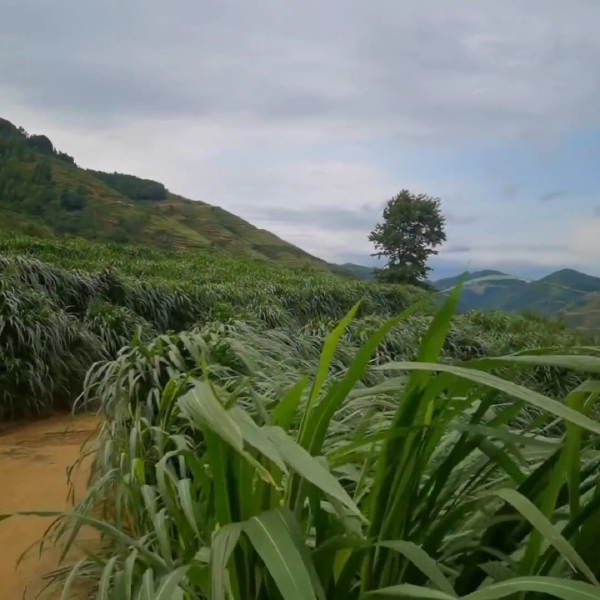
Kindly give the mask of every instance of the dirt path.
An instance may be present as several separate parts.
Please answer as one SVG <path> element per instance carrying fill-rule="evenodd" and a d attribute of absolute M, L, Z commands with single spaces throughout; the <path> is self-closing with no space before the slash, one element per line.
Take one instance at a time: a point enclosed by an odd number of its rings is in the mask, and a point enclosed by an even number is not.
<path fill-rule="evenodd" d="M 68 508 L 67 498 L 68 490 L 66 469 L 77 460 L 82 444 L 94 430 L 97 420 L 90 416 L 75 417 L 68 415 L 17 426 L 0 435 L 0 515 L 20 511 L 61 511 Z M 27 587 L 26 599 L 33 598 L 42 587 L 41 577 L 56 567 L 58 551 L 53 548 L 41 556 L 34 552 L 16 570 L 16 562 L 23 552 L 42 537 L 51 520 L 38 517 L 14 517 L 0 522 L 0 597 L 4 600 L 22 600 L 24 592 Z M 76 490 L 80 493 L 85 487 L 86 473 L 82 470 L 76 481 Z"/>

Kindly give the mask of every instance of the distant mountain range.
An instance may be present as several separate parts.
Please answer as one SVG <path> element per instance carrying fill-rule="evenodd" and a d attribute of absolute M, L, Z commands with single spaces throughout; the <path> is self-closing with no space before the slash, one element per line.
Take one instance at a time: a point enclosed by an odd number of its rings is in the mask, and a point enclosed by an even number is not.
<path fill-rule="evenodd" d="M 592 330 L 600 329 L 600 278 L 588 275 L 572 269 L 563 269 L 537 280 L 525 280 L 497 271 L 489 270 L 467 273 L 457 276 L 434 281 L 433 285 L 440 291 L 450 290 L 462 277 L 464 284 L 459 306 L 460 311 L 493 309 L 511 312 L 531 311 L 548 316 L 561 316 L 569 326 Z"/>
<path fill-rule="evenodd" d="M 485 270 L 473 272 L 466 272 L 456 276 L 432 281 L 432 285 L 439 291 L 450 291 L 462 278 L 463 288 L 458 308 L 459 312 L 465 312 L 471 310 L 499 310 L 509 312 L 531 311 L 548 316 L 561 316 L 569 326 L 591 330 L 600 330 L 600 278 L 588 275 L 572 269 L 563 269 L 537 280 L 527 280 L 494 270 Z M 373 279 L 373 269 L 348 263 L 340 266 L 361 279 Z"/>

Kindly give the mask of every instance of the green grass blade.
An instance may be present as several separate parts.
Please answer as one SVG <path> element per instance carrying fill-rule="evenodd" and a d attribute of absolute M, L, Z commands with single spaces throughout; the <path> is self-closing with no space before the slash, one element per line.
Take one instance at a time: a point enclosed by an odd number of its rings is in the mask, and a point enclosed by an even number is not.
<path fill-rule="evenodd" d="M 356 384 L 365 374 L 370 360 L 374 352 L 388 334 L 411 314 L 419 308 L 421 304 L 416 304 L 403 311 L 400 315 L 388 320 L 371 335 L 366 343 L 357 352 L 343 379 L 332 386 L 313 412 L 315 416 L 311 417 L 310 426 L 301 431 L 298 438 L 301 445 L 314 455 L 319 454 L 332 418 L 336 411 L 346 399 Z"/>
<path fill-rule="evenodd" d="M 443 372 L 448 373 L 497 390 L 523 400 L 529 404 L 579 426 L 588 431 L 600 434 L 600 424 L 572 409 L 540 393 L 488 373 L 463 367 L 433 363 L 403 362 L 393 362 L 376 368 L 383 371 L 392 370 Z"/>
<path fill-rule="evenodd" d="M 63 585 L 63 589 L 61 595 L 60 600 L 71 600 L 72 596 L 72 588 L 75 581 L 76 581 L 80 571 L 87 561 L 86 559 L 82 559 L 73 567 Z"/>
<path fill-rule="evenodd" d="M 288 510 L 283 509 L 279 512 L 290 534 L 291 538 L 295 544 L 302 558 L 305 567 L 311 578 L 312 585 L 318 600 L 326 600 L 326 595 L 321 582 L 319 576 L 309 549 L 304 542 L 301 531 L 292 513 Z"/>
<path fill-rule="evenodd" d="M 211 584 L 211 600 L 226 600 L 229 586 L 229 573 L 228 564 L 231 556 L 238 542 L 243 529 L 242 524 L 238 523 L 232 523 L 220 528 L 213 536 L 210 554 Z"/>
<path fill-rule="evenodd" d="M 410 584 L 399 584 L 367 592 L 363 595 L 368 596 L 400 598 L 413 598 L 417 600 L 455 600 L 457 596 L 448 594 L 436 589 L 423 587 Z"/>
<path fill-rule="evenodd" d="M 98 596 L 97 600 L 110 600 L 110 592 L 113 574 L 118 558 L 117 556 L 113 556 L 108 562 L 104 568 L 101 576 L 98 588 Z"/>
<path fill-rule="evenodd" d="M 215 396 L 210 386 L 205 381 L 197 381 L 194 388 L 181 397 L 178 402 L 182 411 L 198 428 L 203 429 L 207 426 L 240 453 L 243 453 L 243 438 L 238 426 L 221 403 Z"/>
<path fill-rule="evenodd" d="M 259 428 L 246 411 L 238 407 L 232 407 L 228 412 L 239 429 L 244 440 L 276 465 L 282 472 L 287 473 L 287 469 L 281 457 L 279 449 L 273 444 L 263 429 Z"/>
<path fill-rule="evenodd" d="M 547 577 L 522 577 L 490 585 L 474 593 L 461 597 L 461 600 L 495 600 L 523 592 L 536 592 L 558 598 L 562 600 L 598 600 L 600 596 L 600 589 L 596 586 L 580 582 Z M 450 600 L 454 597 L 438 590 L 405 584 L 401 584 L 367 593 L 370 595 L 400 598 L 412 598 L 420 600 Z"/>
<path fill-rule="evenodd" d="M 598 600 L 600 596 L 600 587 L 579 581 L 572 581 L 550 577 L 535 577 L 519 577 L 506 581 L 496 583 L 463 597 L 462 600 L 495 600 L 518 593 L 529 592 L 535 592 L 552 596 L 564 600 Z"/>
<path fill-rule="evenodd" d="M 482 359 L 478 361 L 473 361 L 473 364 L 482 363 L 499 366 L 499 364 L 514 364 L 528 366 L 535 366 L 558 367 L 571 370 L 582 371 L 586 373 L 600 373 L 600 357 L 581 355 L 552 355 L 536 354 L 534 355 L 522 355 L 493 357 Z"/>
<path fill-rule="evenodd" d="M 318 488 L 326 494 L 338 500 L 356 515 L 364 519 L 363 515 L 352 499 L 333 475 L 314 457 L 310 454 L 279 427 L 267 427 L 263 428 L 272 442 L 278 449 L 284 461 L 298 475 Z"/>
<path fill-rule="evenodd" d="M 514 507 L 550 544 L 552 544 L 574 570 L 583 574 L 594 584 L 598 585 L 596 578 L 587 565 L 575 550 L 569 543 L 536 506 L 527 498 L 515 490 L 509 489 L 495 491 L 495 494 Z"/>
<path fill-rule="evenodd" d="M 186 574 L 189 566 L 183 566 L 174 570 L 163 578 L 159 583 L 158 588 L 155 595 L 154 600 L 172 600 L 177 597 L 177 590 L 183 591 L 179 587 L 179 586 Z"/>
<path fill-rule="evenodd" d="M 287 431 L 292 426 L 298 408 L 302 399 L 302 395 L 308 384 L 309 378 L 305 377 L 297 382 L 285 395 L 279 403 L 272 409 L 271 414 L 273 421 L 273 425 L 278 426 Z"/>
<path fill-rule="evenodd" d="M 317 600 L 312 584 L 310 575 L 304 565 L 302 558 L 291 537 L 282 515 L 277 509 L 262 514 L 251 519 L 243 525 L 244 530 L 253 546 L 261 558 L 274 581 L 281 595 L 284 600 Z"/>
<path fill-rule="evenodd" d="M 338 325 L 326 338 L 320 357 L 319 363 L 303 419 L 303 425 L 306 425 L 310 419 L 312 408 L 319 396 L 322 387 L 328 375 L 330 366 L 342 335 L 354 317 L 360 305 L 358 301 L 351 309 Z M 300 431 L 304 430 L 302 425 Z"/>
<path fill-rule="evenodd" d="M 412 542 L 406 541 L 388 541 L 381 542 L 377 545 L 392 549 L 402 554 L 412 562 L 433 583 L 443 592 L 448 595 L 456 597 L 456 594 L 451 584 L 441 570 L 436 562 L 421 548 Z"/>
<path fill-rule="evenodd" d="M 136 600 L 154 600 L 155 588 L 154 579 L 154 575 L 153 571 L 149 567 L 144 573 L 142 577 L 142 583 Z"/>

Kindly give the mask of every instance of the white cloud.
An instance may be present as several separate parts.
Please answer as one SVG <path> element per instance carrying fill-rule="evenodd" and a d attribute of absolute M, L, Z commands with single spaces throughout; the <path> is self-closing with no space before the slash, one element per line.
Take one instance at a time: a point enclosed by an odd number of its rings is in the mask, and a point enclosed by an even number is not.
<path fill-rule="evenodd" d="M 313 135 L 326 131 L 329 138 L 353 134 L 369 140 L 386 135 L 429 140 L 519 136 L 561 132 L 599 121 L 600 83 L 595 75 L 600 53 L 596 25 L 600 19 L 600 5 L 584 0 L 542 0 L 489 2 L 478 0 L 417 0 L 401 3 L 390 0 L 331 0 L 327 3 L 294 0 L 285 4 L 248 5 L 238 0 L 201 3 L 179 0 L 168 6 L 156 0 L 98 4 L 82 10 L 73 0 L 55 0 L 51 8 L 38 0 L 25 0 L 5 6 L 0 31 L 0 86 L 3 92 L 19 92 L 28 106 L 67 117 L 79 113 L 100 121 L 130 122 L 139 118 L 226 119 L 234 130 L 241 119 L 254 125 L 293 123 Z"/>

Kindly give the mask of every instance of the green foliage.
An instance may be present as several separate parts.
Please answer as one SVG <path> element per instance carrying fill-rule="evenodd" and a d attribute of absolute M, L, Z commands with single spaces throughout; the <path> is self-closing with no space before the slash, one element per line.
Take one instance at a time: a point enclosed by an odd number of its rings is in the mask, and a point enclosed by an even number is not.
<path fill-rule="evenodd" d="M 445 221 L 440 208 L 440 200 L 422 194 L 414 195 L 407 190 L 403 190 L 389 201 L 383 211 L 383 222 L 378 224 L 370 235 L 369 240 L 374 243 L 376 250 L 374 256 L 387 258 L 387 264 L 385 268 L 376 271 L 376 276 L 379 281 L 387 283 L 401 283 L 419 285 L 424 283 L 430 270 L 426 263 L 431 256 L 437 254 L 436 247 L 446 240 L 444 229 Z"/>
<path fill-rule="evenodd" d="M 58 231 L 65 233 L 77 234 L 79 230 L 86 231 L 79 215 L 72 215 L 76 211 L 82 211 L 89 202 L 88 190 L 83 185 L 58 187 L 53 172 L 53 160 L 60 160 L 74 166 L 73 160 L 65 159 L 65 156 L 55 150 L 50 140 L 45 136 L 29 135 L 22 131 L 5 125 L 0 131 L 0 211 L 5 210 L 48 223 Z"/>
<path fill-rule="evenodd" d="M 86 525 L 96 529 L 103 540 L 98 549 L 75 566 L 64 563 L 54 576 L 65 600 L 78 577 L 92 583 L 95 598 L 282 600 L 361 600 L 375 596 L 440 600 L 505 598 L 582 600 L 599 597 L 599 567 L 592 541 L 600 532 L 598 421 L 591 418 L 600 390 L 600 382 L 592 378 L 567 391 L 562 403 L 514 382 L 514 369 L 554 365 L 584 373 L 600 373 L 600 359 L 596 354 L 574 355 L 567 349 L 448 363 L 442 354 L 451 333 L 456 292 L 420 332 L 412 362 L 376 357 L 382 341 L 397 328 L 409 329 L 419 310 L 410 308 L 370 329 L 364 342 L 347 353 L 344 348 L 358 305 L 320 340 L 308 370 L 295 359 L 297 338 L 264 331 L 240 336 L 240 325 L 232 324 L 159 337 L 147 344 L 137 338 L 112 361 L 97 364 L 87 377 L 84 401 L 100 403 L 103 420 L 88 493 L 72 512 L 53 523 L 50 540 L 66 542 L 63 558 Z M 493 374 L 499 364 L 509 368 L 504 377 Z"/>
<path fill-rule="evenodd" d="M 168 196 L 168 192 L 164 185 L 158 182 L 125 174 L 89 170 L 89 172 L 123 195 L 133 200 L 166 200 Z"/>
<path fill-rule="evenodd" d="M 184 330 L 205 323 L 251 318 L 258 331 L 267 326 L 284 331 L 292 330 L 305 337 L 311 335 L 311 321 L 323 318 L 328 322 L 340 316 L 366 294 L 366 304 L 384 315 L 399 310 L 420 296 L 416 290 L 372 288 L 317 273 L 296 272 L 270 267 L 262 261 L 240 261 L 224 253 L 167 253 L 149 249 L 94 245 L 83 242 L 37 241 L 25 238 L 7 238 L 0 242 L 0 420 L 72 402 L 81 391 L 85 373 L 94 361 L 112 356 L 131 340 L 137 327 L 141 327 L 143 339 L 147 340 L 160 333 Z"/>
<path fill-rule="evenodd" d="M 65 190 L 62 194 L 60 200 L 61 207 L 68 211 L 81 211 L 86 207 L 89 200 L 85 188 L 80 187 L 76 190 Z"/>

